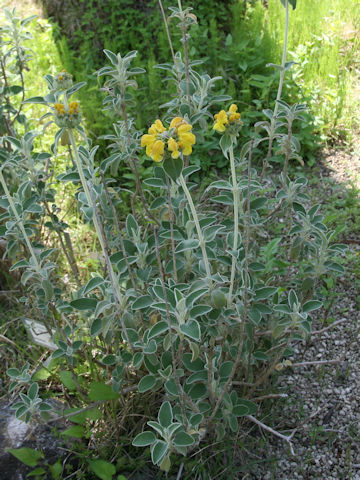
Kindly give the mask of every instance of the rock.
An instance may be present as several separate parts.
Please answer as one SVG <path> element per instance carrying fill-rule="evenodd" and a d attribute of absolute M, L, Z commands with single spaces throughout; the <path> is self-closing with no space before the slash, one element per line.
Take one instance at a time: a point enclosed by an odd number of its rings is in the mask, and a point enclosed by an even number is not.
<path fill-rule="evenodd" d="M 6 450 L 9 449 L 16 449 L 26 447 L 40 451 L 44 454 L 45 460 L 50 464 L 54 464 L 62 455 L 62 451 L 58 448 L 62 443 L 51 431 L 53 427 L 43 424 L 28 424 L 16 418 L 14 412 L 11 408 L 12 403 L 8 401 L 3 401 L 0 405 L 0 476 L 1 480 L 25 480 L 27 475 L 35 468 L 28 467 Z"/>

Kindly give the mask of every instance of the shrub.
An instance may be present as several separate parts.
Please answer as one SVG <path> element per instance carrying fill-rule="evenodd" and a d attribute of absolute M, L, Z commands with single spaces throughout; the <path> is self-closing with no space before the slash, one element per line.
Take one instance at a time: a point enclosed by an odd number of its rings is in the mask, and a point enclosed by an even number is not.
<path fill-rule="evenodd" d="M 171 7 L 171 18 L 182 31 L 184 51 L 174 53 L 173 62 L 162 65 L 176 85 L 177 96 L 169 99 L 163 120 L 156 119 L 144 135 L 135 128 L 132 91 L 143 70 L 133 64 L 137 52 L 121 55 L 105 49 L 107 64 L 96 73 L 105 80 L 104 108 L 121 118 L 106 138 L 111 141 L 111 155 L 96 162 L 97 147 L 93 147 L 82 127 L 80 104 L 71 98 L 85 85 L 81 83 L 72 85 L 71 75 L 66 72 L 47 76 L 49 94 L 24 101 L 46 105 L 46 117 L 58 127 L 51 153 L 33 151 L 34 131 L 21 138 L 5 136 L 13 151 L 2 150 L 0 181 L 4 192 L 1 234 L 7 242 L 7 254 L 19 259 L 11 269 L 22 269 L 22 283 L 28 287 L 28 296 L 21 299 L 36 316 L 51 339 L 46 346 L 53 350 L 49 373 L 64 387 L 71 408 L 63 414 L 78 423 L 63 434 L 79 438 L 88 438 L 92 422 L 98 422 L 97 447 L 99 451 L 107 432 L 105 425 L 112 423 L 120 411 L 133 412 L 121 418 L 121 427 L 134 433 L 133 446 L 150 446 L 152 462 L 168 472 L 173 454 L 185 455 L 197 449 L 204 438 L 235 436 L 246 420 L 263 425 L 256 417 L 259 408 L 255 400 L 274 371 L 291 366 L 292 341 L 311 335 L 311 312 L 321 307 L 322 300 L 319 293 L 323 276 L 343 271 L 336 258 L 346 247 L 331 243 L 332 233 L 327 230 L 317 205 L 311 206 L 305 192 L 306 178 L 288 178 L 289 160 L 299 158 L 300 143 L 293 133 L 293 123 L 302 119 L 305 105 L 289 105 L 281 100 L 282 85 L 291 64 L 286 61 L 286 37 L 281 64 L 272 66 L 281 75 L 275 108 L 263 111 L 268 120 L 256 124 L 256 134 L 240 148 L 238 137 L 243 125 L 236 103 L 219 109 L 214 118 L 209 110 L 215 104 L 228 105 L 230 97 L 212 95 L 213 78 L 198 74 L 188 56 L 187 29 L 197 20 L 190 8 L 184 8 Z M 58 219 L 54 191 L 45 173 L 48 163 L 62 145 L 69 147 L 69 168 L 56 177 L 62 182 L 73 182 L 77 187 L 76 199 L 84 222 L 93 226 L 103 264 L 83 282 L 72 269 L 77 285 L 69 293 L 62 283 L 54 259 L 55 248 L 43 239 L 43 229 L 57 229 L 61 239 L 64 227 Z M 202 167 L 196 159 L 198 146 L 206 142 L 209 119 L 230 173 L 211 183 L 200 198 L 190 177 Z M 26 365 L 22 370 L 9 369 L 13 392 L 27 384 L 28 391 L 15 406 L 17 417 L 27 420 L 36 415 L 46 416 L 50 407 Z M 135 180 L 130 212 L 123 223 L 118 220 L 119 192 L 110 175 L 116 175 L 120 164 L 126 164 Z M 139 172 L 139 155 L 143 147 L 154 162 L 153 176 L 142 181 Z M 275 145 L 285 162 L 279 179 L 266 177 Z M 253 165 L 258 145 L 269 144 L 260 174 Z M 9 170 L 18 174 L 20 185 L 10 188 L 6 180 Z M 295 10 L 296 0 L 282 0 L 286 13 L 286 33 L 291 5 Z M 72 252 L 60 241 L 71 266 Z M 133 422 L 131 415 L 140 415 L 141 421 Z M 291 437 L 280 436 L 290 443 Z M 90 459 L 88 467 L 95 471 Z"/>

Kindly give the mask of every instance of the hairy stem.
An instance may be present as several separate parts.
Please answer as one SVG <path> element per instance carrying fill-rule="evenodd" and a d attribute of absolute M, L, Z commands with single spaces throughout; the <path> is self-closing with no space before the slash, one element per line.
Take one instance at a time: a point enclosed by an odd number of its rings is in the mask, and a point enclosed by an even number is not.
<path fill-rule="evenodd" d="M 108 271 L 110 280 L 118 306 L 120 307 L 122 302 L 122 296 L 120 290 L 118 279 L 117 279 L 111 263 L 109 257 L 106 246 L 106 242 L 102 231 L 102 227 L 98 215 L 96 215 L 97 209 L 92 192 L 90 192 L 84 173 L 78 152 L 74 136 L 72 129 L 69 129 L 68 132 L 71 145 L 73 150 L 74 158 L 83 188 L 85 194 L 89 205 L 93 207 L 94 211 L 93 217 L 93 221 L 97 236 L 99 240 L 103 255 L 104 256 Z M 130 347 L 133 347 L 127 332 L 122 315 L 120 313 L 120 321 L 126 339 Z"/>
<path fill-rule="evenodd" d="M 158 0 L 162 16 L 164 23 L 167 36 L 169 45 L 171 52 L 174 64 L 175 64 L 175 54 L 172 42 L 168 25 L 165 13 L 162 2 L 162 0 Z"/>
<path fill-rule="evenodd" d="M 178 280 L 176 262 L 175 246 L 174 231 L 174 213 L 171 198 L 170 186 L 170 182 L 168 177 L 166 174 L 167 192 L 168 199 L 169 215 L 170 230 L 171 236 L 172 260 L 173 264 L 174 276 L 175 283 L 176 282 L 177 284 Z"/>
<path fill-rule="evenodd" d="M 211 415 L 208 420 L 208 424 L 211 423 L 220 407 L 226 393 L 229 387 L 232 382 L 240 364 L 242 354 L 244 339 L 244 333 L 245 323 L 247 319 L 248 301 L 248 259 L 250 236 L 250 196 L 248 190 L 247 204 L 247 221 L 245 243 L 245 261 L 244 284 L 243 306 L 242 319 L 240 331 L 240 340 L 236 357 L 229 377 L 225 384 L 213 410 Z M 249 189 L 251 167 L 253 148 L 253 139 L 250 145 L 248 161 L 248 189 Z"/>
<path fill-rule="evenodd" d="M 239 221 L 239 191 L 236 173 L 235 166 L 235 161 L 234 156 L 233 145 L 230 146 L 229 153 L 230 161 L 232 178 L 233 188 L 234 210 L 234 228 L 233 251 L 230 282 L 228 297 L 228 308 L 230 308 L 232 301 L 232 291 L 233 293 L 235 275 L 237 260 L 235 253 L 237 251 L 238 245 Z"/>
<path fill-rule="evenodd" d="M 16 219 L 18 225 L 22 233 L 27 246 L 33 260 L 34 266 L 39 274 L 41 267 L 29 238 L 25 230 L 24 224 L 17 211 L 12 197 L 9 191 L 2 172 L 2 169 L 0 169 L 0 182 L 3 188 L 11 209 Z"/>
<path fill-rule="evenodd" d="M 282 92 L 285 73 L 285 69 L 287 52 L 288 37 L 289 25 L 289 4 L 288 0 L 286 0 L 285 9 L 285 28 L 283 48 L 282 57 L 280 76 L 277 94 L 274 110 L 270 125 L 269 144 L 267 155 L 264 163 L 260 179 L 262 180 L 264 178 L 271 156 L 273 143 L 275 136 L 276 119 L 278 111 L 279 106 L 278 102 L 281 98 Z"/>
<path fill-rule="evenodd" d="M 205 266 L 206 274 L 210 283 L 211 281 L 211 273 L 210 266 L 206 250 L 206 245 L 204 237 L 200 226 L 198 217 L 191 195 L 187 187 L 184 177 L 181 172 L 179 179 L 189 204 L 193 218 L 196 228 L 199 240 Z"/>

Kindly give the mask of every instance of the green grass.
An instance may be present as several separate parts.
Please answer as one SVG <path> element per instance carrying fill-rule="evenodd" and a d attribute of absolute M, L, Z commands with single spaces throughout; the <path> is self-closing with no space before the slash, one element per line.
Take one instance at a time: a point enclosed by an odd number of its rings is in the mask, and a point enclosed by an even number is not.
<path fill-rule="evenodd" d="M 359 103 L 352 98 L 351 91 L 357 83 L 357 69 L 360 59 L 360 4 L 351 0 L 314 1 L 310 0 L 299 0 L 295 11 L 291 10 L 290 17 L 289 46 L 289 58 L 299 63 L 292 68 L 293 81 L 300 87 L 300 95 L 307 99 L 310 109 L 314 115 L 316 126 L 321 133 L 323 139 L 330 136 L 351 138 Z M 270 0 L 267 16 L 267 26 L 273 38 L 283 37 L 283 24 L 284 10 L 279 0 Z M 277 54 L 279 60 L 281 54 L 279 50 Z"/>

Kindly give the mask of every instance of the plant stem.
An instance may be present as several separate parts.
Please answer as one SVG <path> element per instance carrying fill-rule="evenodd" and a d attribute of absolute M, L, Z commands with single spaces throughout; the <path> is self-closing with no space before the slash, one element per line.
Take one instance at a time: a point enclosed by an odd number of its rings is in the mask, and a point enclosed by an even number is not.
<path fill-rule="evenodd" d="M 168 41 L 172 56 L 174 64 L 175 64 L 175 55 L 173 46 L 172 42 L 168 25 L 165 13 L 162 2 L 162 0 L 158 0 L 158 1 L 163 19 L 167 35 Z"/>
<path fill-rule="evenodd" d="M 143 206 L 146 212 L 153 221 L 158 225 L 160 225 L 158 220 L 154 216 L 149 209 L 142 189 L 139 172 L 137 166 L 136 159 L 131 157 L 130 160 L 132 166 L 131 170 L 132 170 L 135 176 L 136 191 L 132 197 L 132 204 L 136 193 L 139 193 L 141 200 Z M 126 133 L 128 145 L 130 145 L 131 141 L 130 131 L 129 127 L 129 123 L 126 109 L 126 105 L 123 100 L 121 103 L 121 110 L 123 117 Z M 122 93 L 122 99 L 126 95 L 124 90 Z"/>
<path fill-rule="evenodd" d="M 15 217 L 21 231 L 23 235 L 29 251 L 33 260 L 35 266 L 38 273 L 40 272 L 41 268 L 30 240 L 25 230 L 22 219 L 20 217 L 16 209 L 14 202 L 6 184 L 2 171 L 0 168 L 0 181 L 3 188 L 11 209 Z"/>
<path fill-rule="evenodd" d="M 111 208 L 112 209 L 113 219 L 117 235 L 119 239 L 122 253 L 125 260 L 126 265 L 128 272 L 130 280 L 135 291 L 137 290 L 131 265 L 130 265 L 127 254 L 125 248 L 123 237 L 118 219 L 116 210 L 106 183 L 106 180 L 104 175 L 101 171 L 100 174 L 104 188 L 105 194 Z"/>
<path fill-rule="evenodd" d="M 169 178 L 166 174 L 167 192 L 168 200 L 169 214 L 170 230 L 171 236 L 172 258 L 174 274 L 174 279 L 177 284 L 178 281 L 176 262 L 175 246 L 174 231 L 174 213 L 171 199 L 170 184 Z"/>
<path fill-rule="evenodd" d="M 289 4 L 288 0 L 286 0 L 285 9 L 285 28 L 283 48 L 282 57 L 280 76 L 277 94 L 274 110 L 270 125 L 269 144 L 267 155 L 263 167 L 260 179 L 262 180 L 264 178 L 271 156 L 273 143 L 275 136 L 276 119 L 278 111 L 279 106 L 278 102 L 281 98 L 284 79 L 285 73 L 285 68 L 287 52 L 288 37 L 289 25 Z"/>
<path fill-rule="evenodd" d="M 101 224 L 98 215 L 96 215 L 97 209 L 93 196 L 89 189 L 84 173 L 78 152 L 74 136 L 72 129 L 68 129 L 70 141 L 73 151 L 75 161 L 82 185 L 85 194 L 89 205 L 93 207 L 94 211 L 92 218 L 96 232 L 108 270 L 110 280 L 118 306 L 120 307 L 122 303 L 122 296 L 120 290 L 119 283 L 114 271 L 107 252 L 106 243 L 103 233 Z M 121 325 L 128 343 L 131 348 L 132 344 L 129 338 L 123 318 L 119 311 Z"/>
<path fill-rule="evenodd" d="M 292 123 L 290 120 L 288 123 L 288 133 L 286 142 L 286 152 L 284 164 L 283 175 L 283 186 L 284 190 L 286 190 L 287 184 L 287 180 L 286 182 L 289 162 L 291 151 L 291 147 L 292 127 Z"/>
<path fill-rule="evenodd" d="M 173 343 L 172 329 L 170 312 L 165 284 L 165 278 L 163 269 L 161 261 L 157 227 L 154 228 L 154 233 L 156 250 L 156 254 L 160 276 L 163 294 L 166 307 L 166 316 L 168 325 L 169 337 L 172 358 L 173 376 L 175 383 L 177 387 L 180 398 L 180 405 L 183 421 L 185 428 L 187 427 L 187 420 L 185 410 L 185 398 L 183 394 L 183 390 L 181 385 L 180 380 L 177 374 L 177 364 L 174 344 Z"/>
<path fill-rule="evenodd" d="M 247 312 L 248 304 L 248 259 L 250 236 L 250 191 L 249 186 L 250 182 L 249 177 L 250 177 L 253 147 L 253 139 L 250 144 L 248 163 L 248 186 L 247 211 L 247 220 L 245 244 L 245 259 L 244 290 L 242 319 L 240 333 L 240 342 L 235 360 L 229 377 L 225 384 L 213 410 L 211 415 L 208 420 L 208 424 L 211 423 L 220 407 L 228 388 L 232 382 L 240 364 L 242 354 L 244 339 L 244 329 L 248 314 Z"/>
<path fill-rule="evenodd" d="M 193 218 L 196 228 L 198 237 L 199 239 L 206 271 L 207 277 L 211 283 L 211 273 L 210 266 L 206 250 L 206 245 L 199 222 L 198 216 L 191 196 L 182 173 L 181 173 L 179 178 L 180 182 L 189 204 Z"/>
<path fill-rule="evenodd" d="M 239 191 L 237 179 L 236 175 L 234 153 L 233 149 L 233 145 L 230 146 L 229 153 L 230 160 L 232 179 L 233 187 L 234 209 L 234 228 L 233 251 L 230 283 L 228 297 L 228 308 L 230 308 L 232 301 L 232 291 L 233 293 L 235 275 L 237 259 L 235 253 L 238 247 L 239 218 Z"/>
<path fill-rule="evenodd" d="M 186 92 L 188 104 L 190 106 L 191 101 L 190 94 L 190 86 L 189 63 L 188 43 L 187 32 L 187 28 L 185 24 L 185 18 L 183 15 L 181 0 L 178 0 L 179 12 L 180 12 L 181 20 L 181 29 L 183 37 L 184 53 L 185 74 L 186 86 Z"/>

